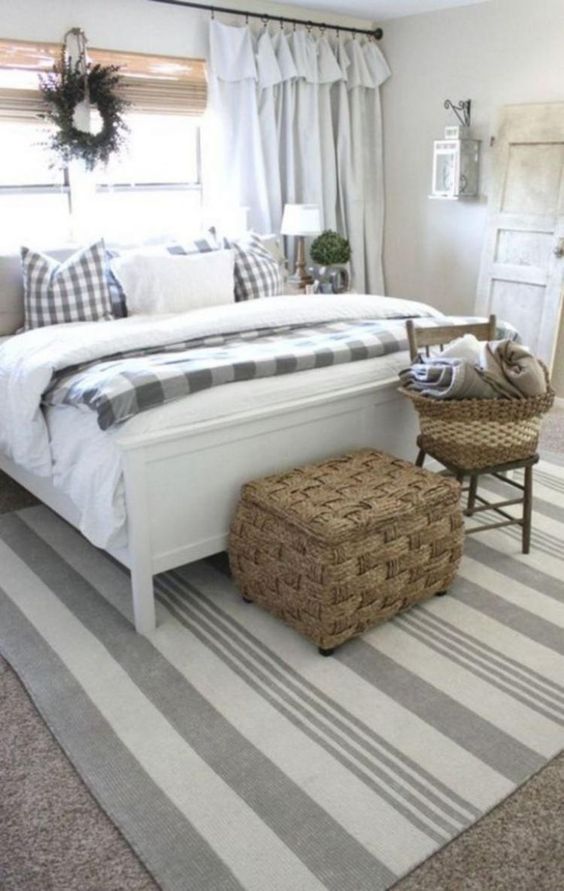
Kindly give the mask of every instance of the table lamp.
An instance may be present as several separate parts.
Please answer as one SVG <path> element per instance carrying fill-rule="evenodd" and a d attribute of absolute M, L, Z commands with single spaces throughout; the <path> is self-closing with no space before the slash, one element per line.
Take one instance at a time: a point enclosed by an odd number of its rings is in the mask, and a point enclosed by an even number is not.
<path fill-rule="evenodd" d="M 298 286 L 301 290 L 305 290 L 306 286 L 313 283 L 313 279 L 306 273 L 305 248 L 305 236 L 317 236 L 321 231 L 321 216 L 319 206 L 310 204 L 286 204 L 281 227 L 281 235 L 297 237 L 297 254 L 294 275 L 289 279 L 292 283 Z"/>

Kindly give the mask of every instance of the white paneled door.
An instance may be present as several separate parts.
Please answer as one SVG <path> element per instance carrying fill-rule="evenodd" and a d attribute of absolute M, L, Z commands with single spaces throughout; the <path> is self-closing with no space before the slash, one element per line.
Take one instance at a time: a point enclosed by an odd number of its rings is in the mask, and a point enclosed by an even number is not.
<path fill-rule="evenodd" d="M 564 297 L 564 102 L 544 105 L 509 106 L 503 109 L 496 139 L 495 162 L 487 232 L 482 260 L 476 309 L 481 314 L 496 313 L 498 317 L 514 324 L 521 333 L 525 343 L 552 368 L 554 361 Z"/>

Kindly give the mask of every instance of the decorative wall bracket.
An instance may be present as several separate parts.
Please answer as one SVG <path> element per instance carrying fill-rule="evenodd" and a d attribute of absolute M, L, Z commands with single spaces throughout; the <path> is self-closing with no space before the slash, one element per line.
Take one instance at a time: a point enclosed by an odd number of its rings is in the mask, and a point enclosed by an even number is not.
<path fill-rule="evenodd" d="M 455 114 L 461 126 L 469 128 L 471 125 L 471 100 L 460 101 L 458 105 L 454 105 L 451 100 L 447 99 L 444 103 L 444 108 L 447 110 L 452 110 Z"/>

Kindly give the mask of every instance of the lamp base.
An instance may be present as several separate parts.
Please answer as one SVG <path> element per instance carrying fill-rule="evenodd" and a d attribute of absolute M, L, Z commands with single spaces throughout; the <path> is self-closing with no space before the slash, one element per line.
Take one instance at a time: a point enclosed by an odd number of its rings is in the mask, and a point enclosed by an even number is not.
<path fill-rule="evenodd" d="M 313 285 L 314 281 L 313 277 L 305 272 L 303 277 L 297 269 L 296 273 L 288 277 L 287 282 L 293 289 L 305 291 L 306 287 Z"/>
<path fill-rule="evenodd" d="M 300 290 L 305 291 L 306 287 L 313 284 L 313 277 L 306 271 L 305 250 L 305 239 L 302 235 L 297 238 L 297 256 L 296 260 L 295 271 L 293 275 L 289 277 L 288 281 L 291 286 Z"/>

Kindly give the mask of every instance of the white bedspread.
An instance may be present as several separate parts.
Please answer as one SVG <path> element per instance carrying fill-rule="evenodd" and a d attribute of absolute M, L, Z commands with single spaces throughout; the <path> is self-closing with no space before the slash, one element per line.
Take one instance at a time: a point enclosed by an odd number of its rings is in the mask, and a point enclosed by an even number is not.
<path fill-rule="evenodd" d="M 405 354 L 397 354 L 344 366 L 322 368 L 298 374 L 232 384 L 195 394 L 137 416 L 116 430 L 101 433 L 93 413 L 63 406 L 41 411 L 41 397 L 56 370 L 124 350 L 159 345 L 193 337 L 241 331 L 249 328 L 359 318 L 385 318 L 401 313 L 426 316 L 441 316 L 438 312 L 425 305 L 409 301 L 362 295 L 325 295 L 321 297 L 281 297 L 170 316 L 140 316 L 108 322 L 79 323 L 35 329 L 0 343 L 0 449 L 16 462 L 37 475 L 52 475 L 55 485 L 65 492 L 79 509 L 81 531 L 98 547 L 117 547 L 126 543 L 125 510 L 119 446 L 120 438 L 147 433 L 242 412 L 246 409 L 286 402 L 338 387 L 352 386 L 372 380 L 394 379 L 405 360 Z"/>

